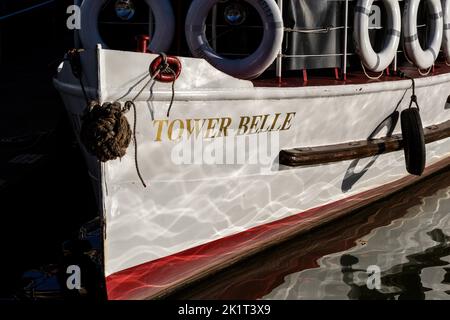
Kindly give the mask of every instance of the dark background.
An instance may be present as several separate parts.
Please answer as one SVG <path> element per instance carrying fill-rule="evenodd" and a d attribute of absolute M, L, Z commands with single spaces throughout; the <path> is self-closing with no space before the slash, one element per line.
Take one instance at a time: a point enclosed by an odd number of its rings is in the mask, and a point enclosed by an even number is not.
<path fill-rule="evenodd" d="M 38 9 L 9 18 L 0 21 L 0 212 L 1 216 L 0 247 L 0 299 L 11 299 L 16 290 L 21 288 L 21 274 L 28 269 L 38 268 L 43 265 L 57 262 L 61 254 L 61 245 L 64 240 L 76 238 L 79 227 L 96 215 L 96 210 L 91 187 L 81 155 L 74 138 L 62 102 L 52 84 L 52 78 L 67 49 L 73 47 L 73 34 L 66 29 L 66 8 L 73 2 L 60 0 Z M 40 0 L 0 0 L 0 17 L 46 1 Z"/>

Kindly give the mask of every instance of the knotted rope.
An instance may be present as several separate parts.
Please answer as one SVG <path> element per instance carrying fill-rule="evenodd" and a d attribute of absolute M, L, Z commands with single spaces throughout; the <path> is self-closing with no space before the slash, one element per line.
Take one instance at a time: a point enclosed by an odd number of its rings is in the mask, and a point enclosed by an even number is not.
<path fill-rule="evenodd" d="M 124 157 L 129 146 L 132 135 L 132 130 L 124 114 L 129 110 L 121 108 L 120 103 L 105 103 L 102 105 L 95 103 L 90 109 L 82 118 L 81 136 L 81 140 L 88 152 L 97 157 L 101 162 L 105 162 Z"/>
<path fill-rule="evenodd" d="M 80 54 L 80 50 L 74 49 L 68 52 L 67 59 L 69 60 L 72 72 L 75 78 L 79 80 L 82 91 L 88 107 L 82 118 L 82 124 L 80 138 L 89 153 L 96 156 L 101 162 L 105 162 L 123 157 L 130 143 L 132 132 L 129 124 L 124 114 L 129 110 L 122 109 L 120 103 L 105 103 L 101 106 L 99 103 L 92 101 L 87 94 L 82 77 L 83 71 Z"/>
<path fill-rule="evenodd" d="M 82 79 L 82 71 L 79 51 L 72 50 L 69 54 L 69 58 L 74 76 L 79 79 L 87 103 L 90 104 L 82 118 L 82 123 L 80 137 L 83 144 L 89 153 L 97 157 L 102 163 L 124 157 L 132 139 L 135 147 L 135 163 L 137 175 L 145 188 L 146 184 L 140 171 L 138 160 L 138 146 L 136 134 L 137 124 L 137 112 L 135 102 L 138 98 L 148 86 L 152 89 L 155 83 L 156 77 L 161 73 L 170 73 L 175 77 L 172 86 L 172 97 L 167 115 L 169 116 L 174 100 L 176 75 L 167 62 L 167 55 L 161 54 L 163 62 L 154 73 L 151 73 L 137 83 L 138 86 L 150 76 L 150 78 L 132 100 L 126 101 L 123 108 L 118 101 L 101 105 L 97 102 L 90 102 L 85 89 Z M 134 122 L 132 129 L 125 115 L 132 108 L 134 112 Z"/>

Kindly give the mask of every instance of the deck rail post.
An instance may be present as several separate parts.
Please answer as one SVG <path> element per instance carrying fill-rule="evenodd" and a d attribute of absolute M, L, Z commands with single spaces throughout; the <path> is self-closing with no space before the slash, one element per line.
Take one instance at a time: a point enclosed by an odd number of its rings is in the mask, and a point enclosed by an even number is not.
<path fill-rule="evenodd" d="M 348 16 L 349 4 L 349 0 L 345 0 L 345 17 L 344 36 L 344 45 L 343 64 L 343 80 L 345 81 L 347 78 L 347 57 L 348 51 L 347 53 L 348 47 L 347 49 L 348 43 Z"/>
<path fill-rule="evenodd" d="M 214 5 L 213 9 L 212 10 L 212 24 L 211 28 L 212 36 L 212 46 L 215 51 L 217 51 L 217 18 L 218 10 L 217 5 Z"/>
<path fill-rule="evenodd" d="M 277 57 L 276 64 L 276 75 L 279 81 L 282 77 L 282 65 L 283 53 L 282 49 L 283 43 L 282 43 Z M 278 0 L 278 5 L 280 9 L 281 15 L 283 15 L 283 0 Z"/>

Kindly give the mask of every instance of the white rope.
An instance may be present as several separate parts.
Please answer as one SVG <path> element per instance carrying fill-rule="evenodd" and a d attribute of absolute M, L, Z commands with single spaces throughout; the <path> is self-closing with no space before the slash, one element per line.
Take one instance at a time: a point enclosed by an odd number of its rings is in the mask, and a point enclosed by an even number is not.
<path fill-rule="evenodd" d="M 412 62 L 409 58 L 405 49 L 404 41 L 402 44 L 404 57 L 406 58 L 407 62 L 413 65 L 415 65 L 414 62 Z"/>
<path fill-rule="evenodd" d="M 300 55 L 295 55 L 283 54 L 282 57 L 287 58 L 298 58 L 317 57 L 335 57 L 344 56 L 344 54 L 342 53 L 340 54 L 322 54 Z M 353 56 L 356 54 L 352 53 L 347 53 L 347 56 Z"/>
<path fill-rule="evenodd" d="M 419 69 L 421 68 L 417 68 L 420 75 L 423 76 L 428 76 L 430 73 L 433 67 L 434 66 L 431 66 L 426 73 L 421 73 L 423 72 Z"/>
<path fill-rule="evenodd" d="M 381 72 L 379 76 L 373 77 L 368 74 L 364 65 L 361 60 L 361 64 L 363 71 L 367 78 L 369 78 L 371 80 L 378 80 L 383 76 L 384 72 L 384 70 L 382 71 Z"/>
<path fill-rule="evenodd" d="M 287 32 L 306 33 L 306 34 L 315 33 L 327 33 L 330 31 L 338 30 L 341 29 L 345 29 L 345 26 L 337 27 L 331 27 L 333 26 L 325 28 L 307 29 L 303 29 L 287 28 L 283 29 Z"/>

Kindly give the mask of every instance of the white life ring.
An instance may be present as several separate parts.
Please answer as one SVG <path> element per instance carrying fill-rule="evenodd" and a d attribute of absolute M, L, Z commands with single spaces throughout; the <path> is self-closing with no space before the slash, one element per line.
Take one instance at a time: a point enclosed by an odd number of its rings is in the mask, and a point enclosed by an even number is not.
<path fill-rule="evenodd" d="M 382 51 L 378 53 L 375 52 L 371 44 L 369 36 L 369 17 L 371 12 L 371 8 L 374 0 L 359 0 L 355 9 L 354 30 L 354 40 L 357 51 L 364 65 L 370 70 L 374 72 L 379 72 L 387 68 L 394 59 L 400 42 L 401 30 L 401 12 L 398 0 L 383 0 L 387 13 L 387 30 L 388 38 Z"/>
<path fill-rule="evenodd" d="M 264 35 L 261 43 L 256 51 L 246 58 L 233 60 L 225 58 L 216 53 L 211 47 L 206 37 L 206 21 L 208 14 L 214 5 L 221 0 L 194 0 L 192 3 L 187 15 L 185 28 L 186 34 L 186 39 L 191 52 L 195 58 L 203 58 L 216 68 L 221 71 L 237 78 L 246 79 L 256 78 L 270 66 L 276 58 L 281 47 L 284 33 L 283 19 L 279 8 L 274 0 L 245 0 L 257 10 L 263 22 L 264 28 Z"/>
<path fill-rule="evenodd" d="M 418 68 L 423 69 L 431 68 L 438 56 L 441 47 L 443 35 L 443 19 L 442 8 L 440 0 L 428 0 L 429 18 L 431 21 L 430 37 L 431 39 L 428 43 L 427 49 L 423 50 L 419 42 L 417 26 L 417 17 L 420 0 L 408 0 L 405 5 L 403 21 L 404 37 L 405 50 L 408 57 Z"/>
<path fill-rule="evenodd" d="M 442 48 L 444 51 L 447 63 L 450 63 L 450 0 L 443 0 L 443 23 L 443 37 Z"/>
<path fill-rule="evenodd" d="M 155 32 L 151 39 L 148 49 L 152 52 L 165 52 L 169 50 L 172 43 L 175 31 L 175 19 L 172 7 L 170 1 L 164 0 L 145 0 L 148 5 L 152 10 L 155 21 Z M 101 38 L 98 27 L 98 17 L 101 9 L 106 0 L 84 0 L 81 6 L 81 22 L 80 39 L 85 49 L 94 48 L 100 43 L 105 49 L 108 47 Z"/>

